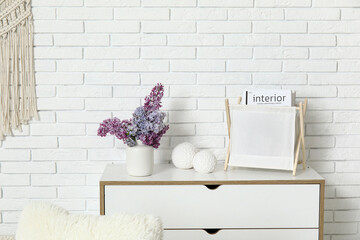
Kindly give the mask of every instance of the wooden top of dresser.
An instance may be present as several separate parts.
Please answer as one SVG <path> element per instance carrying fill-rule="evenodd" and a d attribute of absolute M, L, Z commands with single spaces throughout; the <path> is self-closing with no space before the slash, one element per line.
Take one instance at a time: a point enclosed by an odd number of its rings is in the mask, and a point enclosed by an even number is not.
<path fill-rule="evenodd" d="M 223 165 L 219 164 L 214 172 L 209 174 L 204 174 L 196 172 L 194 169 L 189 169 L 185 170 L 176 168 L 171 164 L 155 164 L 153 175 L 145 177 L 133 177 L 128 175 L 127 173 L 125 164 L 109 164 L 106 167 L 100 181 L 100 185 L 168 185 L 172 184 L 176 185 L 203 184 L 275 184 L 295 184 L 324 183 L 324 179 L 314 170 L 310 167 L 304 170 L 299 166 L 296 176 L 293 176 L 291 171 L 243 168 L 237 167 L 231 167 L 226 171 L 223 170 Z"/>

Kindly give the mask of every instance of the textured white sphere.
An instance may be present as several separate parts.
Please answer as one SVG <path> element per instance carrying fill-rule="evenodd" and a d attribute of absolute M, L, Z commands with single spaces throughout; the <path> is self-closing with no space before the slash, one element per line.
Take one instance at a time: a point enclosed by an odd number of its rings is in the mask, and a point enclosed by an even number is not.
<path fill-rule="evenodd" d="M 217 160 L 214 154 L 211 152 L 207 150 L 202 150 L 195 155 L 193 161 L 193 166 L 196 171 L 202 173 L 210 173 L 214 171 L 217 163 Z"/>
<path fill-rule="evenodd" d="M 184 143 L 179 144 L 173 149 L 172 154 L 172 161 L 174 165 L 178 168 L 184 169 L 188 169 L 193 167 L 193 159 L 197 151 L 196 147 L 192 144 L 188 142 L 184 142 Z"/>

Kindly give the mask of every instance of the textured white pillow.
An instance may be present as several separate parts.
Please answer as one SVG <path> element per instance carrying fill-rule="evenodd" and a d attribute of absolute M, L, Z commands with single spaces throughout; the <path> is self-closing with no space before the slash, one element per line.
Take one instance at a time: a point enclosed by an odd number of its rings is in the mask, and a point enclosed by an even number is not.
<path fill-rule="evenodd" d="M 161 240 L 163 233 L 162 224 L 159 218 L 154 217 L 150 215 L 145 216 L 135 215 L 122 215 L 100 216 L 96 216 L 76 214 L 70 214 L 65 210 L 56 206 L 47 203 L 35 202 L 27 206 L 22 213 L 18 226 L 16 236 L 16 240 Z"/>

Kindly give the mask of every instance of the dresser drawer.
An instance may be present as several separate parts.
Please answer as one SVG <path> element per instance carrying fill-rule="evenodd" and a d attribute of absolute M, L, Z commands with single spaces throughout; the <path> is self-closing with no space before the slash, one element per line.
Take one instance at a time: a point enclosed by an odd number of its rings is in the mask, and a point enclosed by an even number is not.
<path fill-rule="evenodd" d="M 191 229 L 217 228 L 319 228 L 319 184 L 252 184 L 250 185 L 222 185 L 218 187 L 201 185 L 106 185 L 105 190 L 105 214 L 122 213 L 130 213 L 151 214 L 160 216 L 165 228 L 178 229 L 193 228 Z"/>
<path fill-rule="evenodd" d="M 164 240 L 318 240 L 318 236 L 319 234 L 317 229 L 273 229 L 239 230 L 221 230 L 214 234 L 210 234 L 203 230 L 164 230 Z"/>

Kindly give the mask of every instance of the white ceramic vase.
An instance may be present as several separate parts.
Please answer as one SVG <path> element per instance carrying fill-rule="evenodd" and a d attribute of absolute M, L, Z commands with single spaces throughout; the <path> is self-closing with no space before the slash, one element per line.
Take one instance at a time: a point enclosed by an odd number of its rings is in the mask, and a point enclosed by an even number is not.
<path fill-rule="evenodd" d="M 140 143 L 132 147 L 127 147 L 126 152 L 126 159 L 127 171 L 129 175 L 141 177 L 142 176 L 148 176 L 152 174 L 154 165 L 154 151 L 153 147 L 149 146 Z"/>

